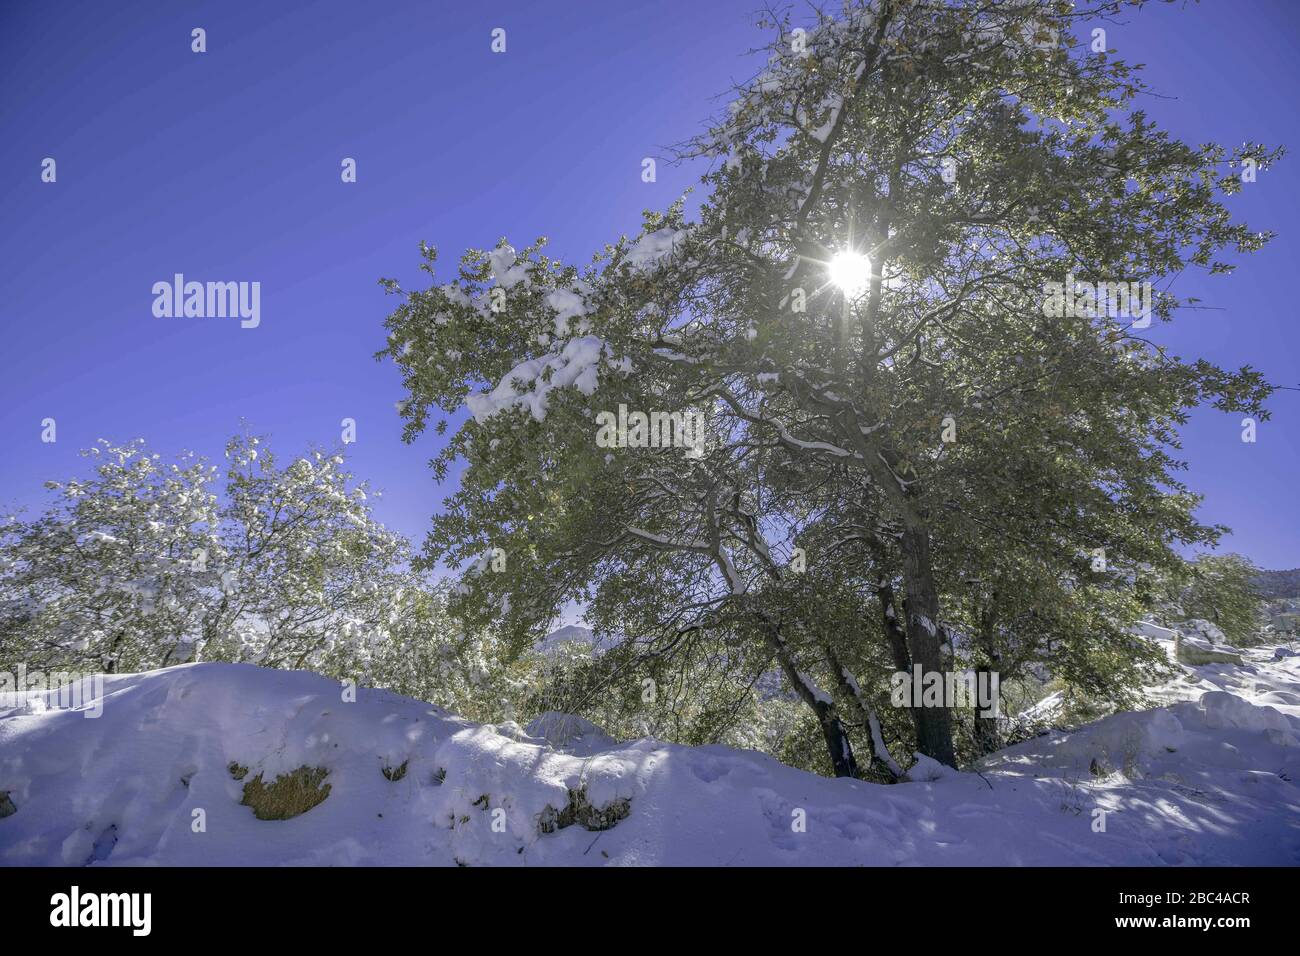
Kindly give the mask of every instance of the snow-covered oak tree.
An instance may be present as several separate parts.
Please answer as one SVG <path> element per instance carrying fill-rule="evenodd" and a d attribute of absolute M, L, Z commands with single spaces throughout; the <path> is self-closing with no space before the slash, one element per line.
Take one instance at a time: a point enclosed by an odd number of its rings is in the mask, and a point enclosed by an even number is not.
<path fill-rule="evenodd" d="M 1106 691 L 1128 689 L 1151 657 L 1126 628 L 1150 596 L 1144 573 L 1177 565 L 1176 544 L 1212 542 L 1218 531 L 1194 520 L 1195 497 L 1177 480 L 1178 427 L 1198 403 L 1258 415 L 1269 389 L 1256 372 L 1176 359 L 1143 331 L 1189 305 L 1170 290 L 1171 279 L 1190 267 L 1222 274 L 1269 237 L 1233 220 L 1225 204 L 1247 159 L 1265 170 L 1279 153 L 1252 142 L 1233 150 L 1178 142 L 1137 107 L 1144 90 L 1135 68 L 1074 38 L 1079 27 L 1132 4 L 978 0 L 866 0 L 794 34 L 791 21 L 777 21 L 766 68 L 736 90 L 728 113 L 680 152 L 712 161 L 700 207 L 649 214 L 638 237 L 608 246 L 583 270 L 545 256 L 540 245 L 467 252 L 453 281 L 402 294 L 385 351 L 403 371 L 408 440 L 427 427 L 431 411 L 470 412 L 433 465 L 440 479 L 460 457 L 468 463 L 425 545 L 424 560 L 474 564 L 452 609 L 471 626 L 497 621 L 510 642 L 528 644 L 566 601 L 584 601 L 594 622 L 629 646 L 610 666 L 645 669 L 705 640 L 738 686 L 775 667 L 815 717 L 834 773 L 897 777 L 888 736 L 952 765 L 962 749 L 950 706 L 907 706 L 905 719 L 880 713 L 889 672 L 1043 667 Z M 683 449 L 656 412 L 703 417 L 707 441 Z M 989 747 L 991 729 L 972 722 L 970 753 Z M 629 426 L 612 445 L 602 427 L 614 415 Z M 423 268 L 432 275 L 437 254 L 423 245 Z"/>

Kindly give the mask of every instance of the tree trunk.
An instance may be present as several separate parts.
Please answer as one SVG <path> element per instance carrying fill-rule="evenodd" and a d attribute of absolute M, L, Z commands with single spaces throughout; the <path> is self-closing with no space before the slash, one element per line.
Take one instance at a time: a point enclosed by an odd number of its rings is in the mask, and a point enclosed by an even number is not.
<path fill-rule="evenodd" d="M 904 530 L 900 541 L 905 592 L 905 612 L 908 646 L 913 666 L 921 666 L 923 674 L 944 673 L 946 663 L 941 647 L 945 637 L 939 623 L 939 603 L 931 565 L 929 533 L 924 527 L 909 523 Z M 938 707 L 913 706 L 913 715 L 917 730 L 917 745 L 920 752 L 948 766 L 957 766 L 953 745 L 951 713 L 946 704 Z"/>
<path fill-rule="evenodd" d="M 890 647 L 895 669 L 902 672 L 911 672 L 911 659 L 907 644 L 907 634 L 898 619 L 894 602 L 894 587 L 882 576 L 877 586 L 877 597 L 879 602 L 882 627 Z"/>
<path fill-rule="evenodd" d="M 780 625 L 765 619 L 766 631 L 782 671 L 803 702 L 812 709 L 821 728 L 829 757 L 835 776 L 856 778 L 860 776 L 858 767 L 850 740 L 831 700 L 818 693 L 808 680 L 797 668 L 784 638 L 780 633 Z"/>
<path fill-rule="evenodd" d="M 978 653 L 975 670 L 978 687 L 989 686 L 986 675 L 1000 671 L 1000 654 L 996 646 L 997 592 L 993 590 L 989 605 L 979 616 L 979 626 L 974 639 Z M 1001 745 L 996 716 L 983 716 L 977 706 L 973 716 L 973 738 L 977 756 L 983 756 L 999 749 Z"/>
<path fill-rule="evenodd" d="M 858 778 L 860 775 L 850 741 L 842 723 L 830 705 L 821 705 L 815 708 L 822 729 L 823 735 L 836 777 Z"/>
<path fill-rule="evenodd" d="M 1002 747 L 1002 743 L 997 724 L 997 717 L 983 715 L 977 707 L 973 716 L 973 741 L 977 756 L 981 757 L 994 752 Z M 981 682 L 988 679 L 984 676 L 991 669 L 981 667 L 976 669 L 977 686 L 987 686 Z"/>
<path fill-rule="evenodd" d="M 836 681 L 840 698 L 847 702 L 867 731 L 870 750 L 869 769 L 874 776 L 886 783 L 894 783 L 903 776 L 903 771 L 889 753 L 884 743 L 877 717 L 865 698 L 857 681 L 842 663 L 830 645 L 822 645 L 827 663 Z"/>
<path fill-rule="evenodd" d="M 118 631 L 111 640 L 107 652 L 100 657 L 102 661 L 106 659 L 104 666 L 104 674 L 113 674 L 117 672 L 118 660 L 118 651 L 125 637 L 125 631 Z"/>

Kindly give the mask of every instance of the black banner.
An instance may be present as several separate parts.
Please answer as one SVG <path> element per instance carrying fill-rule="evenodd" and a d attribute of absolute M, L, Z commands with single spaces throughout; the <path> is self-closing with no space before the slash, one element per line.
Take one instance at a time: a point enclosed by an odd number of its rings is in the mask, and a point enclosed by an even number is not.
<path fill-rule="evenodd" d="M 577 918 L 585 929 L 625 930 L 639 920 L 686 920 L 729 941 L 769 932 L 771 916 L 810 916 L 809 931 L 833 929 L 821 919 L 845 913 L 850 923 L 833 931 L 869 931 L 882 923 L 937 932 L 936 943 L 947 944 L 950 932 L 1046 930 L 1094 941 L 1098 932 L 1182 940 L 1193 934 L 1230 941 L 1236 934 L 1283 930 L 1293 919 L 1292 872 L 1266 869 L 860 869 L 854 870 L 736 869 L 708 872 L 573 869 L 542 874 L 482 869 L 91 868 L 0 870 L 6 931 L 55 938 L 75 933 L 81 942 L 97 936 L 133 943 L 138 940 L 284 940 L 296 943 L 359 941 L 373 945 L 440 925 L 443 932 L 490 934 L 495 939 L 551 934 L 540 922 L 554 919 L 572 933 Z"/>

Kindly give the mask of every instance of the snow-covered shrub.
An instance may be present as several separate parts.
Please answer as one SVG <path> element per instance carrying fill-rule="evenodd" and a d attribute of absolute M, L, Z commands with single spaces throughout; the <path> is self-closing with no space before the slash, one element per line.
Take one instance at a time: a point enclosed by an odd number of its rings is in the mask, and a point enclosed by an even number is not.
<path fill-rule="evenodd" d="M 1163 583 L 1162 617 L 1183 632 L 1195 631 L 1201 633 L 1212 643 L 1228 643 L 1243 647 L 1258 643 L 1265 623 L 1265 601 L 1256 584 L 1261 572 L 1248 559 L 1236 554 L 1201 555 Z"/>
<path fill-rule="evenodd" d="M 44 512 L 31 520 L 11 519 L 0 527 L 0 670 L 136 671 L 201 660 L 255 663 L 274 667 L 306 669 L 359 684 L 383 686 L 483 717 L 493 716 L 504 700 L 509 669 L 496 659 L 497 646 L 488 630 L 467 635 L 451 625 L 445 612 L 446 593 L 409 568 L 409 542 L 377 521 L 368 502 L 368 486 L 347 472 L 342 456 L 315 451 L 283 462 L 256 436 L 230 439 L 225 472 L 191 454 L 168 464 L 138 441 L 118 446 L 102 440 L 84 454 L 95 463 L 90 476 L 47 484 L 55 498 Z"/>

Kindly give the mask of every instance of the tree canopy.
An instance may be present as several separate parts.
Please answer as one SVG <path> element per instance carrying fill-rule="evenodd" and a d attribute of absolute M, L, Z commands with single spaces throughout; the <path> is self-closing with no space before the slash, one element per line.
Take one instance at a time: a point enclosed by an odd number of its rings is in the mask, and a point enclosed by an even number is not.
<path fill-rule="evenodd" d="M 1225 200 L 1240 188 L 1243 164 L 1267 168 L 1281 153 L 1260 144 L 1189 146 L 1160 128 L 1143 109 L 1139 70 L 1075 34 L 1123 5 L 987 1 L 871 0 L 819 15 L 807 30 L 776 14 L 766 68 L 736 89 L 726 112 L 677 153 L 709 163 L 697 202 L 647 214 L 639 234 L 610 243 L 582 268 L 547 256 L 543 244 L 467 251 L 452 279 L 413 292 L 384 280 L 401 302 L 389 317 L 386 349 L 404 377 L 406 439 L 458 423 L 432 467 L 441 479 L 462 459 L 459 486 L 434 520 L 421 560 L 470 567 L 450 611 L 469 627 L 498 621 L 507 640 L 526 647 L 567 602 L 582 602 L 595 627 L 621 639 L 605 667 L 670 682 L 701 647 L 725 681 L 709 683 L 704 710 L 738 706 L 773 669 L 809 709 L 835 774 L 896 778 L 898 746 L 950 764 L 995 745 L 997 727 L 948 704 L 887 709 L 890 673 L 1049 672 L 1113 699 L 1133 692 L 1157 657 L 1128 627 L 1155 598 L 1152 577 L 1179 564 L 1178 546 L 1213 543 L 1221 530 L 1195 519 L 1196 495 L 1179 479 L 1178 428 L 1198 404 L 1265 418 L 1268 387 L 1258 372 L 1173 356 L 1144 332 L 1189 304 L 1171 284 L 1187 268 L 1223 274 L 1270 238 L 1232 217 Z M 625 409 L 660 415 L 657 432 L 631 427 L 619 442 L 598 441 L 597 419 Z M 674 441 L 671 414 L 704 422 L 703 444 Z M 437 251 L 422 245 L 422 267 L 433 276 Z"/>

